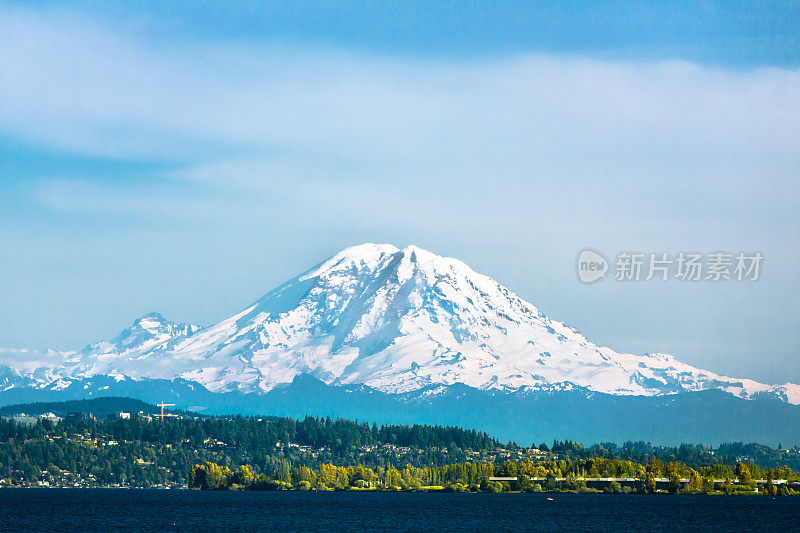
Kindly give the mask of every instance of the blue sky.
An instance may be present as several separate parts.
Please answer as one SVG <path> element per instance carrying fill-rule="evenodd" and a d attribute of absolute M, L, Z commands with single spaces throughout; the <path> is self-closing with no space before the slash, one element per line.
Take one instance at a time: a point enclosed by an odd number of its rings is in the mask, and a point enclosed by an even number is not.
<path fill-rule="evenodd" d="M 114 335 L 137 316 L 156 310 L 175 320 L 209 324 L 233 314 L 272 287 L 344 247 L 368 241 L 413 244 L 460 259 L 508 286 L 555 318 L 570 323 L 598 343 L 633 352 L 663 351 L 705 369 L 772 382 L 800 381 L 799 231 L 800 227 L 800 2 L 669 2 L 656 9 L 641 3 L 396 3 L 64 3 L 0 2 L 0 348 L 73 348 Z M 586 246 L 605 252 L 760 251 L 766 256 L 761 280 L 751 283 L 578 283 L 574 270 L 575 256 Z"/>

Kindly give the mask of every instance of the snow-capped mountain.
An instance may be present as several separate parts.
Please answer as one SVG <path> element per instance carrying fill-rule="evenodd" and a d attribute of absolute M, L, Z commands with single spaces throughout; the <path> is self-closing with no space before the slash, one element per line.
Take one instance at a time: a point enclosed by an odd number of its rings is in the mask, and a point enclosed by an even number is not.
<path fill-rule="evenodd" d="M 575 330 L 546 317 L 538 309 L 492 279 L 475 272 L 458 260 L 442 257 L 413 246 L 401 250 L 388 244 L 363 244 L 345 250 L 269 292 L 239 314 L 207 328 L 169 322 L 156 313 L 143 317 L 113 340 L 90 345 L 81 351 L 52 354 L 36 363 L 19 357 L 7 358 L 5 371 L 0 370 L 0 387 L 30 386 L 51 388 L 66 387 L 73 381 L 104 375 L 119 379 L 182 379 L 200 384 L 212 392 L 266 392 L 305 373 L 333 386 L 360 384 L 394 395 L 424 389 L 434 395 L 437 385 L 463 384 L 476 389 L 506 391 L 584 389 L 616 395 L 659 395 L 716 388 L 745 399 L 767 394 L 800 405 L 800 385 L 765 385 L 751 380 L 730 378 L 687 365 L 666 354 L 633 355 L 620 353 L 593 344 Z"/>

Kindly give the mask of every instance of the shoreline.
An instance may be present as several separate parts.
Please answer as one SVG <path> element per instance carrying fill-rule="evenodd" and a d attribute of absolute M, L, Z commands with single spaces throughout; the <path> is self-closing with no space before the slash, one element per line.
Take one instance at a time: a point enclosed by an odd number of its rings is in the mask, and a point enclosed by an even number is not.
<path fill-rule="evenodd" d="M 377 493 L 436 494 L 520 494 L 543 495 L 562 495 L 566 494 L 580 495 L 667 496 L 737 496 L 798 497 L 800 493 L 795 493 L 783 495 L 770 495 L 763 491 L 738 491 L 727 494 L 723 491 L 705 492 L 689 492 L 671 493 L 665 489 L 647 493 L 639 492 L 610 492 L 599 490 L 561 490 L 551 491 L 547 490 L 537 491 L 511 490 L 500 491 L 478 490 L 454 490 L 446 488 L 423 488 L 418 490 L 402 489 L 397 490 L 369 488 L 323 489 L 314 488 L 310 489 L 289 488 L 277 489 L 204 489 L 185 487 L 114 487 L 110 486 L 88 487 L 9 486 L 0 486 L 0 490 L 61 490 L 70 491 L 99 490 L 120 491 L 124 490 L 133 491 L 191 492 L 204 493 L 261 493 L 280 492 L 287 493 L 294 492 L 317 493 Z"/>

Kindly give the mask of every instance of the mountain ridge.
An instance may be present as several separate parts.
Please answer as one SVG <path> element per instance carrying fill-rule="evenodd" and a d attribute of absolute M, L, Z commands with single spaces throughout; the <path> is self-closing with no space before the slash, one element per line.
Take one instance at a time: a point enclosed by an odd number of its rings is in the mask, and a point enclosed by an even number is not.
<path fill-rule="evenodd" d="M 9 369 L 0 373 L 0 389 L 23 386 L 56 389 L 77 380 L 105 375 L 117 379 L 183 379 L 201 384 L 212 392 L 264 393 L 305 373 L 333 386 L 362 384 L 389 394 L 401 394 L 429 387 L 463 384 L 479 390 L 559 390 L 574 387 L 607 394 L 652 396 L 715 389 L 746 399 L 768 396 L 800 405 L 800 385 L 766 385 L 752 380 L 731 378 L 692 367 L 666 354 L 627 355 L 592 343 L 574 329 L 548 317 L 507 288 L 456 259 L 442 257 L 412 245 L 402 250 L 392 245 L 368 243 L 346 249 L 268 292 L 236 315 L 206 328 L 168 321 L 156 312 L 143 316 L 114 339 L 92 344 L 78 352 L 53 352 L 49 365 L 20 367 L 0 359 Z"/>
<path fill-rule="evenodd" d="M 506 440 L 521 442 L 538 442 L 567 437 L 585 442 L 621 442 L 641 440 L 666 445 L 678 445 L 684 442 L 718 444 L 735 441 L 760 442 L 775 445 L 782 443 L 800 443 L 800 407 L 771 398 L 745 400 L 716 389 L 659 396 L 616 396 L 578 388 L 546 391 L 521 391 L 480 390 L 461 384 L 421 389 L 402 394 L 388 394 L 364 385 L 332 386 L 306 374 L 299 374 L 289 383 L 283 383 L 263 394 L 233 392 L 213 393 L 199 384 L 181 379 L 116 380 L 107 376 L 75 381 L 66 388 L 57 390 L 15 389 L 0 392 L 0 405 L 110 397 L 136 398 L 151 404 L 166 402 L 176 404 L 176 408 L 208 415 L 240 415 L 304 417 L 308 415 L 392 424 L 454 425 L 489 432 Z"/>

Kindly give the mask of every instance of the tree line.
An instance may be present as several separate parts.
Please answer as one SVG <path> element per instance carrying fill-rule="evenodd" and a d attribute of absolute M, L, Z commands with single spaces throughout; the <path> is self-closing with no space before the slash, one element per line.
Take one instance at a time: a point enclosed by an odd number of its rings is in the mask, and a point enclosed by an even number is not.
<path fill-rule="evenodd" d="M 359 479 L 383 487 L 421 486 L 482 486 L 494 474 L 520 473 L 520 483 L 535 477 L 573 478 L 590 477 L 641 477 L 642 472 L 666 478 L 668 464 L 681 464 L 705 478 L 737 480 L 738 463 L 746 463 L 752 479 L 798 479 L 782 459 L 792 454 L 757 444 L 728 443 L 714 450 L 701 444 L 664 447 L 641 443 L 583 445 L 569 440 L 537 445 L 526 449 L 512 442 L 503 443 L 485 433 L 462 428 L 420 425 L 378 425 L 340 419 L 308 417 L 303 419 L 240 417 L 215 417 L 150 420 L 135 415 L 129 419 L 66 418 L 57 423 L 45 418 L 30 426 L 0 417 L 0 485 L 30 485 L 43 482 L 64 486 L 185 486 L 192 483 L 199 466 L 211 470 L 215 464 L 225 475 L 224 487 L 251 486 L 252 479 L 238 469 L 247 467 L 263 487 L 287 482 L 294 488 L 299 481 L 307 481 L 315 488 L 308 470 L 320 479 L 322 468 L 368 469 L 352 478 L 352 470 L 338 470 L 339 483 L 322 482 L 325 487 L 346 488 Z M 395 483 L 394 465 L 404 465 L 400 472 L 403 483 Z M 411 478 L 402 474 L 409 468 L 424 472 Z M 744 455 L 758 458 L 760 464 L 740 459 Z M 547 483 L 531 483 L 531 490 L 538 484 L 545 490 Z M 215 468 L 210 479 L 220 478 Z"/>
<path fill-rule="evenodd" d="M 369 468 L 362 465 L 344 466 L 321 464 L 315 469 L 303 465 L 292 469 L 285 462 L 273 475 L 259 474 L 250 465 L 240 465 L 235 470 L 210 462 L 195 465 L 191 470 L 189 487 L 203 490 L 346 490 L 496 492 L 516 491 L 529 492 L 597 492 L 650 494 L 660 492 L 698 494 L 757 493 L 753 466 L 739 462 L 734 469 L 705 467 L 695 470 L 682 463 L 663 463 L 659 461 L 646 465 L 618 459 L 591 458 L 576 460 L 504 462 L 498 465 L 486 462 L 450 464 L 439 467 L 414 467 L 408 464 L 400 470 L 391 464 Z M 761 487 L 761 493 L 772 496 L 798 494 L 790 485 L 772 483 L 778 479 L 792 478 L 792 473 L 784 469 L 763 470 L 767 483 Z"/>

